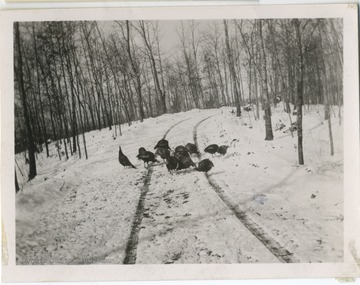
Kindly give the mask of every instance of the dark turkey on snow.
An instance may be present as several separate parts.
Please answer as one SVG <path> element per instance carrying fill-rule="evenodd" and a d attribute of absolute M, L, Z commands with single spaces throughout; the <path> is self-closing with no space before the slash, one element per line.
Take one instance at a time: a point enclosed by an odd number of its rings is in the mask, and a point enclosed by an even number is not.
<path fill-rule="evenodd" d="M 155 147 L 154 148 L 154 149 L 161 148 L 165 148 L 170 150 L 169 143 L 166 139 L 163 139 L 159 140 Z"/>
<path fill-rule="evenodd" d="M 179 160 L 179 164 L 177 170 L 180 170 L 190 168 L 188 167 L 192 166 L 196 168 L 196 166 L 194 162 L 192 161 L 190 157 L 180 157 Z"/>
<path fill-rule="evenodd" d="M 162 148 L 161 147 L 157 148 L 157 149 L 155 153 L 155 155 L 159 155 L 162 159 L 167 161 L 169 159 L 170 155 L 170 150 L 166 148 Z"/>
<path fill-rule="evenodd" d="M 166 166 L 169 172 L 173 171 L 171 170 L 176 170 L 178 168 L 179 160 L 176 156 L 170 156 L 168 160 L 167 161 Z"/>
<path fill-rule="evenodd" d="M 225 155 L 227 151 L 227 150 L 229 147 L 230 146 L 222 145 L 218 148 L 217 152 L 222 155 Z"/>
<path fill-rule="evenodd" d="M 208 146 L 204 149 L 204 151 L 213 155 L 214 154 L 218 151 L 219 147 L 217 144 L 212 144 Z"/>
<path fill-rule="evenodd" d="M 190 154 L 186 151 L 176 151 L 174 154 L 175 156 L 179 158 L 186 157 L 190 157 Z"/>
<path fill-rule="evenodd" d="M 138 153 L 137 158 L 140 159 L 139 157 L 140 155 L 145 153 L 146 151 L 147 150 L 143 147 L 140 147 L 138 151 Z"/>
<path fill-rule="evenodd" d="M 199 154 L 199 153 L 198 149 L 196 145 L 191 143 L 187 143 L 185 147 L 186 147 L 187 151 L 191 154 Z"/>
<path fill-rule="evenodd" d="M 143 153 L 138 155 L 138 158 L 144 161 L 144 167 L 146 167 L 145 164 L 145 162 L 148 166 L 149 162 L 158 162 L 155 158 L 155 154 L 149 151 L 147 151 Z"/>
<path fill-rule="evenodd" d="M 175 156 L 179 157 L 177 158 L 186 157 L 190 157 L 189 153 L 186 147 L 182 146 L 177 146 L 175 149 Z"/>
<path fill-rule="evenodd" d="M 118 158 L 121 165 L 123 165 L 125 168 L 128 167 L 136 168 L 129 160 L 127 156 L 123 154 L 123 153 L 120 146 L 119 147 L 119 154 Z"/>
<path fill-rule="evenodd" d="M 205 160 L 200 161 L 197 168 L 196 169 L 197 171 L 206 172 L 210 171 L 214 166 L 214 165 L 211 160 L 207 159 L 203 159 Z"/>
<path fill-rule="evenodd" d="M 188 152 L 188 149 L 185 147 L 181 145 L 179 147 L 178 145 L 175 149 L 175 152 Z"/>

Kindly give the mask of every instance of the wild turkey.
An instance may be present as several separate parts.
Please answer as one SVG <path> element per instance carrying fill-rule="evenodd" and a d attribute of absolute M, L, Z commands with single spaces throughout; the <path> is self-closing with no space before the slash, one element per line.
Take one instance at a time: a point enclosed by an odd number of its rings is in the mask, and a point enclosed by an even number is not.
<path fill-rule="evenodd" d="M 192 161 L 190 157 L 182 157 L 180 158 L 179 159 L 179 164 L 177 170 L 180 170 L 190 168 L 188 167 L 192 166 L 196 168 L 196 166 L 194 162 Z"/>
<path fill-rule="evenodd" d="M 131 167 L 136 169 L 136 168 L 123 153 L 120 146 L 119 147 L 119 157 L 118 157 L 120 164 L 124 166 L 124 168 L 129 167 Z"/>
<path fill-rule="evenodd" d="M 186 147 L 182 146 L 177 146 L 175 149 L 175 156 L 179 157 L 177 158 L 186 157 L 190 157 L 189 153 Z"/>
<path fill-rule="evenodd" d="M 148 167 L 148 163 L 151 162 L 158 162 L 155 158 L 155 154 L 149 151 L 147 151 L 143 153 L 138 155 L 138 158 L 144 161 L 144 167 L 146 167 L 145 164 L 146 163 Z"/>
<path fill-rule="evenodd" d="M 163 139 L 159 140 L 155 147 L 154 148 L 154 149 L 161 148 L 165 148 L 170 150 L 169 143 L 166 139 Z"/>
<path fill-rule="evenodd" d="M 140 147 L 138 151 L 138 153 L 137 158 L 140 159 L 139 155 L 140 157 L 140 155 L 145 153 L 146 151 L 147 150 L 143 147 Z"/>
<path fill-rule="evenodd" d="M 178 145 L 175 149 L 175 152 L 178 152 L 176 151 L 181 152 L 188 152 L 187 148 L 181 145 L 179 147 Z"/>
<path fill-rule="evenodd" d="M 165 148 L 159 148 L 161 147 L 157 148 L 156 153 L 155 151 L 155 155 L 159 155 L 163 160 L 168 160 L 170 156 L 170 152 L 169 149 Z"/>
<path fill-rule="evenodd" d="M 208 146 L 204 149 L 204 151 L 213 155 L 218 151 L 219 147 L 217 144 L 212 144 Z"/>
<path fill-rule="evenodd" d="M 186 151 L 176 151 L 174 154 L 175 156 L 179 158 L 186 157 L 190 157 L 190 154 Z"/>
<path fill-rule="evenodd" d="M 217 152 L 222 155 L 225 155 L 227 151 L 227 150 L 229 147 L 230 146 L 222 145 L 218 148 L 218 151 Z"/>
<path fill-rule="evenodd" d="M 176 170 L 178 168 L 179 160 L 176 156 L 170 156 L 168 160 L 167 161 L 166 166 L 169 172 L 171 173 L 172 170 Z"/>
<path fill-rule="evenodd" d="M 198 149 L 196 145 L 191 143 L 187 143 L 185 147 L 186 147 L 187 151 L 191 154 L 199 154 L 199 153 Z"/>
<path fill-rule="evenodd" d="M 205 159 L 201 161 L 200 161 L 197 168 L 195 169 L 198 171 L 203 172 L 207 172 L 211 170 L 214 165 L 209 159 Z"/>

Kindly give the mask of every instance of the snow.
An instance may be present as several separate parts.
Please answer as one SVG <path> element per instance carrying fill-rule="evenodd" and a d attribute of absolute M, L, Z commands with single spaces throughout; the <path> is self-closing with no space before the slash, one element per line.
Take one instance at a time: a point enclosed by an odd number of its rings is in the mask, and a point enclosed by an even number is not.
<path fill-rule="evenodd" d="M 197 138 L 203 158 L 210 158 L 215 166 L 208 174 L 210 180 L 216 181 L 230 202 L 243 211 L 251 221 L 262 229 L 266 236 L 291 252 L 295 262 L 341 262 L 343 258 L 343 155 L 342 143 L 343 131 L 336 116 L 332 118 L 335 154 L 330 156 L 327 122 L 321 118 L 322 106 L 313 106 L 304 112 L 304 153 L 305 165 L 299 166 L 297 162 L 297 136 L 285 131 L 290 125 L 288 116 L 279 106 L 273 110 L 274 141 L 265 141 L 264 120 L 254 120 L 253 112 L 244 113 L 243 118 L 236 118 L 229 107 L 207 110 L 196 110 L 146 119 L 143 123 L 135 122 L 130 126 L 122 125 L 123 136 L 113 139 L 114 130 L 93 131 L 86 134 L 89 159 L 73 157 L 68 160 L 58 158 L 54 142 L 50 145 L 52 157 L 45 160 L 44 153 L 38 154 L 38 176 L 29 183 L 17 173 L 23 190 L 16 195 L 16 251 L 18 264 L 62 264 L 123 263 L 141 193 L 147 188 L 136 250 L 136 263 L 150 264 L 175 263 L 217 263 L 280 262 L 272 252 L 249 231 L 229 207 L 214 190 L 204 173 L 198 172 L 192 168 L 170 174 L 163 162 L 155 163 L 148 185 L 144 185 L 148 172 L 136 157 L 139 146 L 152 151 L 157 141 L 165 135 L 172 148 L 194 141 L 194 128 L 198 125 Z M 204 154 L 203 149 L 210 143 L 231 145 L 225 156 Z M 118 145 L 138 169 L 124 169 L 118 162 Z M 16 156 L 20 168 L 25 171 L 24 157 L 20 154 Z M 275 131 L 275 125 L 280 120 L 286 125 L 285 129 Z M 192 159 L 198 164 L 199 159 L 193 155 Z"/>
<path fill-rule="evenodd" d="M 317 115 L 315 111 L 303 116 L 304 140 L 304 153 L 305 165 L 300 167 L 297 163 L 297 138 L 295 133 L 292 139 L 290 132 L 284 133 L 280 131 L 274 132 L 274 141 L 265 141 L 265 132 L 261 121 L 253 122 L 253 129 L 242 125 L 246 120 L 236 119 L 226 112 L 227 119 L 218 120 L 214 118 L 205 121 L 200 129 L 200 135 L 203 147 L 209 143 L 228 144 L 234 140 L 233 147 L 229 148 L 225 157 L 217 157 L 211 158 L 215 166 L 211 175 L 241 208 L 248 213 L 252 220 L 263 227 L 274 239 L 289 249 L 300 262 L 337 262 L 342 261 L 343 253 L 343 212 L 342 129 L 337 120 L 333 118 L 333 128 L 335 151 L 334 156 L 330 156 L 327 122 L 322 124 Z M 280 119 L 289 127 L 289 120 L 279 107 L 278 112 L 273 112 L 272 124 Z M 214 130 L 210 133 L 206 131 L 210 128 Z"/>

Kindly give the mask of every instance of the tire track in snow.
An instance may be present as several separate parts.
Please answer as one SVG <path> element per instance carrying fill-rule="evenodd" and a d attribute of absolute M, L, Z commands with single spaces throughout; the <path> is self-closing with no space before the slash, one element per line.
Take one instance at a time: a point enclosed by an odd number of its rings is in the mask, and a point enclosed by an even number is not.
<path fill-rule="evenodd" d="M 205 173 L 206 178 L 211 186 L 227 206 L 240 221 L 261 243 L 280 261 L 284 263 L 290 263 L 299 262 L 293 257 L 293 253 L 290 252 L 282 246 L 275 240 L 268 235 L 259 225 L 252 221 L 245 211 L 244 211 L 237 205 L 236 205 L 226 193 L 211 176 L 207 173 Z M 203 119 L 196 124 L 193 131 L 193 138 L 194 142 L 199 149 L 197 134 L 198 127 L 205 121 L 214 116 L 213 115 Z M 199 151 L 198 157 L 201 161 L 201 153 Z"/>
<path fill-rule="evenodd" d="M 144 208 L 146 198 L 149 188 L 153 171 L 153 165 L 150 165 L 144 179 L 144 183 L 141 188 L 141 192 L 139 200 L 135 214 L 135 217 L 132 226 L 129 239 L 127 243 L 123 264 L 135 264 L 137 255 L 137 247 L 139 239 L 139 233 L 141 229 L 141 225 L 145 209 Z M 191 118 L 186 118 L 172 125 L 164 134 L 163 139 L 165 139 L 169 132 L 175 127 L 181 123 Z"/>
<path fill-rule="evenodd" d="M 184 119 L 176 123 L 169 128 L 165 133 L 163 137 L 163 139 L 165 139 L 171 130 L 175 127 L 181 123 L 190 119 L 191 118 L 187 118 L 185 119 Z"/>

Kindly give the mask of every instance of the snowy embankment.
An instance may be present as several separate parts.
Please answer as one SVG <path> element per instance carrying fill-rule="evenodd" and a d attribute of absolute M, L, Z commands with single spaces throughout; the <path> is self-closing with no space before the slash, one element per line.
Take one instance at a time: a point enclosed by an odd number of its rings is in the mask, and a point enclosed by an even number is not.
<path fill-rule="evenodd" d="M 212 116 L 198 126 L 198 140 L 201 151 L 209 143 L 232 144 L 226 155 L 212 158 L 207 154 L 216 166 L 208 173 L 236 204 L 273 239 L 293 253 L 297 260 L 303 262 L 334 262 L 342 260 L 343 209 L 342 162 L 342 129 L 334 117 L 333 124 L 335 155 L 331 157 L 328 150 L 328 131 L 326 121 L 322 124 L 318 113 L 314 111 L 304 115 L 304 144 L 305 166 L 297 166 L 296 134 L 274 131 L 274 141 L 265 142 L 264 122 L 251 119 L 252 129 L 246 113 L 242 119 L 232 116 L 228 107 L 218 110 L 195 110 L 146 120 L 142 123 L 135 122 L 131 127 L 123 126 L 123 136 L 112 139 L 113 132 L 104 129 L 87 134 L 89 160 L 72 158 L 67 161 L 52 159 L 43 160 L 43 166 L 38 169 L 39 175 L 29 183 L 25 183 L 22 191 L 16 195 L 16 251 L 18 264 L 65 264 L 122 263 L 126 254 L 126 249 L 147 171 L 135 157 L 140 146 L 152 150 L 157 141 L 166 135 L 171 147 L 192 142 L 194 128 L 202 119 Z M 273 254 L 246 229 L 211 187 L 205 175 L 191 169 L 170 175 L 163 163 L 156 163 L 153 169 L 144 206 L 136 251 L 136 263 L 202 263 L 279 262 Z M 118 145 L 138 169 L 124 169 L 118 162 Z M 272 120 L 274 127 L 279 118 L 288 126 L 287 114 L 283 113 L 274 109 Z"/>
<path fill-rule="evenodd" d="M 39 167 L 37 177 L 30 182 L 25 184 L 21 192 L 16 195 L 16 248 L 17 260 L 19 264 L 49 264 L 68 263 L 72 264 L 83 263 L 106 262 L 107 257 L 111 263 L 121 263 L 140 194 L 140 187 L 146 174 L 143 164 L 136 159 L 138 148 L 143 146 L 151 150 L 156 143 L 170 126 L 179 121 L 189 117 L 197 118 L 199 111 L 194 111 L 172 115 L 166 115 L 156 118 L 147 119 L 143 123 L 135 122 L 130 126 L 123 126 L 123 135 L 113 140 L 113 132 L 106 129 L 99 131 L 93 131 L 87 134 L 87 143 L 89 156 L 89 160 L 73 158 L 60 161 L 55 158 L 50 158 L 50 164 L 44 164 L 48 160 L 43 160 L 43 167 Z M 124 152 L 138 169 L 125 169 L 118 163 L 118 148 L 120 144 Z M 56 153 L 54 144 L 52 145 L 54 154 Z"/>
<path fill-rule="evenodd" d="M 260 226 L 273 238 L 294 254 L 294 258 L 302 262 L 342 262 L 343 252 L 343 154 L 342 128 L 339 124 L 338 118 L 332 118 L 332 124 L 335 152 L 334 156 L 330 156 L 330 149 L 328 127 L 327 121 L 322 120 L 317 110 L 323 111 L 322 107 L 314 107 L 310 112 L 306 111 L 303 118 L 304 142 L 304 152 L 305 166 L 298 166 L 297 133 L 292 137 L 290 132 L 283 130 L 274 131 L 274 141 L 265 141 L 264 121 L 251 121 L 251 127 L 246 112 L 243 119 L 238 119 L 225 112 L 221 119 L 214 117 L 204 122 L 199 130 L 200 141 L 202 148 L 210 143 L 229 144 L 233 142 L 225 157 L 217 157 L 211 158 L 216 166 L 210 175 L 242 210 L 246 212 L 253 221 Z M 279 108 L 273 111 L 272 119 L 273 127 L 280 119 L 287 127 L 290 125 L 288 115 Z M 293 121 L 297 120 L 294 115 Z"/>

